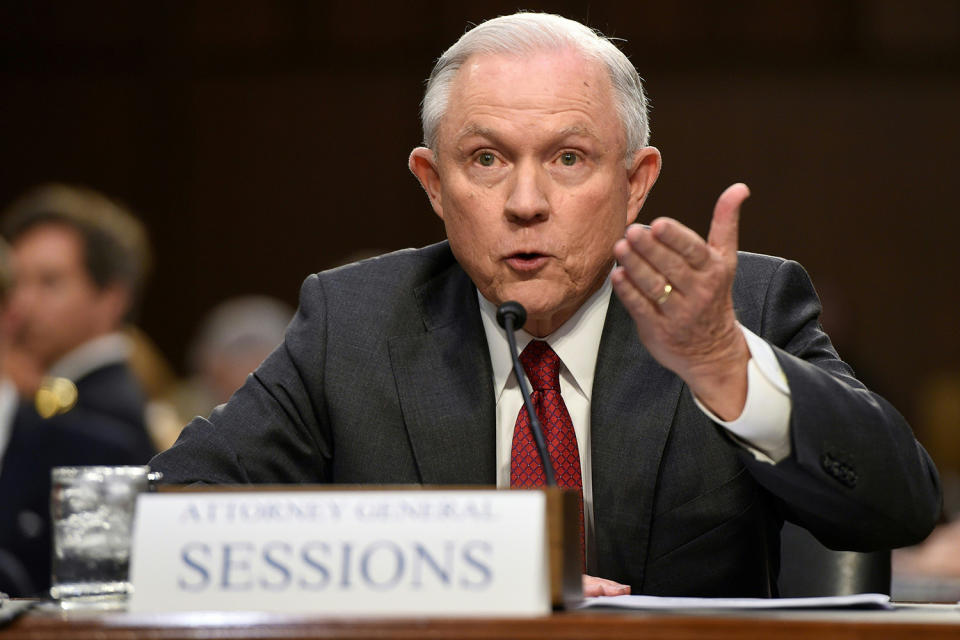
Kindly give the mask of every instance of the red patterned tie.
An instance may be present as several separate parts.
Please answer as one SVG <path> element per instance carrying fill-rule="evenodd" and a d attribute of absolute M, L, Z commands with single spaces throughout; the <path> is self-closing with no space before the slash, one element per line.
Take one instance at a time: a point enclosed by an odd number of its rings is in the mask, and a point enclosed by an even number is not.
<path fill-rule="evenodd" d="M 531 400 L 543 429 L 548 452 L 554 467 L 557 486 L 564 488 L 575 489 L 579 492 L 580 530 L 581 550 L 584 544 L 584 527 L 581 468 L 576 436 L 570 416 L 560 392 L 559 374 L 561 362 L 558 356 L 546 342 L 535 339 L 527 345 L 519 356 L 533 389 Z M 525 407 L 521 407 L 515 426 L 511 455 L 511 486 L 524 488 L 545 486 L 545 475 L 530 428 L 529 416 Z"/>

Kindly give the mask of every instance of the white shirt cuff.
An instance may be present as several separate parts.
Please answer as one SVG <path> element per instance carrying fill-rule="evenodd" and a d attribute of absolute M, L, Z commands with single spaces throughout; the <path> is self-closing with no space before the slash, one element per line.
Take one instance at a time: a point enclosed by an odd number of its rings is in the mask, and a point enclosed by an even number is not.
<path fill-rule="evenodd" d="M 765 341 L 741 325 L 739 325 L 744 335 L 751 357 L 748 366 L 748 385 L 746 403 L 740 416 L 732 421 L 722 421 L 694 397 L 695 403 L 710 419 L 726 428 L 734 438 L 752 453 L 757 460 L 771 464 L 779 462 L 791 454 L 789 424 L 792 405 L 788 383 L 771 346 Z"/>

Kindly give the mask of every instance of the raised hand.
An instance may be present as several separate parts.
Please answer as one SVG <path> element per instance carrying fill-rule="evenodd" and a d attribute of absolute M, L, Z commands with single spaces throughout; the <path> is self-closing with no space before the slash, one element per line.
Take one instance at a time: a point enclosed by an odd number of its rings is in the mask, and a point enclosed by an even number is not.
<path fill-rule="evenodd" d="M 737 183 L 727 188 L 717 200 L 707 241 L 672 218 L 658 218 L 648 227 L 632 224 L 613 249 L 619 264 L 612 276 L 614 288 L 636 324 L 641 342 L 660 363 L 680 376 L 700 400 L 722 419 L 731 420 L 739 416 L 746 400 L 748 351 L 745 340 L 736 323 L 732 299 L 732 284 L 736 272 L 740 207 L 750 193 L 745 184 Z"/>

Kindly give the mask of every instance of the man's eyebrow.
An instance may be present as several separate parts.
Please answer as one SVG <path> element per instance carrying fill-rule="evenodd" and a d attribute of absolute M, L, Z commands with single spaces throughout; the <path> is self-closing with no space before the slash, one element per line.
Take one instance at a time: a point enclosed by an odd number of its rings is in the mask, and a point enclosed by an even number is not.
<path fill-rule="evenodd" d="M 467 153 L 464 144 L 464 140 L 475 137 L 480 137 L 491 142 L 496 146 L 499 142 L 499 136 L 493 129 L 479 125 L 475 123 L 469 123 L 457 133 L 455 140 L 455 148 L 458 153 Z"/>
<path fill-rule="evenodd" d="M 472 136 L 477 136 L 489 138 L 497 138 L 496 133 L 490 128 L 481 126 L 475 123 L 468 123 L 458 134 L 457 139 L 461 139 Z"/>
<path fill-rule="evenodd" d="M 563 129 L 558 132 L 558 137 L 581 136 L 588 137 L 594 139 L 599 139 L 597 135 L 590 128 L 580 125 L 572 125 Z"/>

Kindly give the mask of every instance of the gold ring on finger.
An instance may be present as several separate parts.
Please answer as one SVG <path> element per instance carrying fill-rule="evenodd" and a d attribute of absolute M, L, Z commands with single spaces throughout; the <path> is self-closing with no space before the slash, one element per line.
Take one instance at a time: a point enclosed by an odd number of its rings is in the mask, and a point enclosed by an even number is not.
<path fill-rule="evenodd" d="M 656 303 L 658 305 L 663 305 L 668 299 L 673 291 L 673 287 L 670 283 L 666 283 L 663 288 L 661 295 L 657 298 Z"/>

